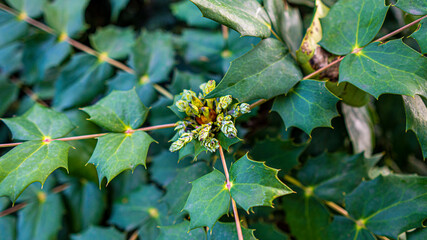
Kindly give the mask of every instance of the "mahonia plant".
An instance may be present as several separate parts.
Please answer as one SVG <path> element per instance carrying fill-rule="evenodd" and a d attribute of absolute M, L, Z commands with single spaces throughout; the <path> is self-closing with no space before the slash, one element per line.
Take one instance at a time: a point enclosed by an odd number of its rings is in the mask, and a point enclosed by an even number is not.
<path fill-rule="evenodd" d="M 246 103 L 233 103 L 233 99 L 231 95 L 214 98 L 205 98 L 216 86 L 215 80 L 211 80 L 199 86 L 202 92 L 197 96 L 195 92 L 186 89 L 180 94 L 181 98 L 175 104 L 179 111 L 183 112 L 187 115 L 182 121 L 178 121 L 175 129 L 179 138 L 170 146 L 170 151 L 174 152 L 179 150 L 192 141 L 199 141 L 209 152 L 215 152 L 219 147 L 219 142 L 216 136 L 221 131 L 227 138 L 235 138 L 237 135 L 237 130 L 234 124 L 234 120 L 241 115 L 250 112 L 250 105 Z"/>

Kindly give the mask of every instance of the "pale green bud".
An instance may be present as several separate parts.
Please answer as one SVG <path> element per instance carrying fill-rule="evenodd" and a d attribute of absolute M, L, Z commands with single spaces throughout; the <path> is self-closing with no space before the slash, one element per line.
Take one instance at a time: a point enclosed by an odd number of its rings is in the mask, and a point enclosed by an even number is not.
<path fill-rule="evenodd" d="M 215 152 L 219 147 L 219 143 L 217 139 L 212 137 L 213 138 L 209 138 L 202 142 L 203 145 L 207 150 L 211 152 Z"/>
<path fill-rule="evenodd" d="M 241 103 L 239 107 L 240 109 L 240 113 L 243 114 L 250 113 L 251 111 L 250 105 L 246 103 Z"/>
<path fill-rule="evenodd" d="M 229 138 L 233 138 L 237 136 L 237 129 L 235 127 L 233 122 L 229 120 L 227 121 L 223 121 L 221 124 L 221 131 Z"/>
<path fill-rule="evenodd" d="M 204 95 L 206 95 L 212 91 L 216 86 L 216 82 L 213 80 L 211 80 L 206 83 L 200 85 L 200 89 L 201 89 Z"/>
<path fill-rule="evenodd" d="M 184 89 L 182 93 L 180 94 L 182 95 L 181 99 L 188 102 L 192 102 L 191 101 L 193 97 L 197 97 L 195 93 L 196 92 L 192 92 L 194 91 Z"/>
<path fill-rule="evenodd" d="M 184 133 L 187 126 L 187 123 L 184 121 L 179 121 L 176 123 L 177 125 L 174 130 L 178 132 L 179 136 L 180 135 Z"/>
<path fill-rule="evenodd" d="M 175 105 L 176 105 L 179 111 L 181 112 L 185 112 L 188 107 L 188 102 L 187 102 L 183 100 L 178 100 Z"/>
<path fill-rule="evenodd" d="M 189 133 L 183 133 L 179 139 L 172 143 L 172 144 L 169 149 L 172 153 L 173 152 L 180 150 L 183 147 L 188 143 L 192 141 L 193 139 L 193 134 Z"/>
<path fill-rule="evenodd" d="M 212 127 L 211 124 L 205 124 L 198 128 L 200 128 L 200 129 L 198 133 L 198 140 L 200 141 L 204 141 L 209 136 L 211 128 Z"/>
<path fill-rule="evenodd" d="M 231 95 L 226 95 L 228 96 L 224 96 L 219 98 L 219 102 L 217 104 L 216 112 L 218 113 L 222 111 L 223 110 L 224 110 L 232 103 L 232 99 Z"/>
<path fill-rule="evenodd" d="M 204 104 L 203 103 L 200 99 L 195 96 L 192 96 L 191 104 L 192 104 L 199 108 L 203 107 Z"/>

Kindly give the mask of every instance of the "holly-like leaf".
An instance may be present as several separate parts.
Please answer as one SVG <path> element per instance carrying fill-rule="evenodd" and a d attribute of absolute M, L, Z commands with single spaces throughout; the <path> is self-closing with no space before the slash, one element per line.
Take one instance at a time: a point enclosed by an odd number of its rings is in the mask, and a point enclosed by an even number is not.
<path fill-rule="evenodd" d="M 288 222 L 291 233 L 298 239 L 307 240 L 321 240 L 325 239 L 325 231 L 329 224 L 330 215 L 326 207 L 321 203 L 310 195 L 306 195 L 301 192 L 296 193 L 298 194 L 293 194 L 282 199 L 284 200 L 282 205 L 285 211 L 286 215 L 286 221 Z"/>
<path fill-rule="evenodd" d="M 55 170 L 61 167 L 67 169 L 68 167 L 68 151 L 71 146 L 69 144 L 59 141 L 54 141 L 47 143 L 35 140 L 22 143 L 0 158 L 0 196 L 7 196 L 14 202 L 26 187 L 27 188 L 31 183 L 38 182 L 43 184 L 48 176 Z"/>
<path fill-rule="evenodd" d="M 104 98 L 98 101 L 95 105 L 82 109 L 90 115 L 90 120 L 94 122 L 98 125 L 108 130 L 115 132 L 124 132 L 130 129 L 136 129 L 143 124 L 148 114 L 149 109 L 141 102 L 134 88 L 128 91 L 114 91 Z"/>
<path fill-rule="evenodd" d="M 187 221 L 182 222 L 182 223 L 169 226 L 164 226 L 160 227 L 160 234 L 157 239 L 158 240 L 182 239 L 191 240 L 204 240 L 206 239 L 206 235 L 205 231 L 201 228 L 192 230 L 189 231 L 190 225 L 191 224 Z"/>
<path fill-rule="evenodd" d="M 327 81 L 325 84 L 326 88 L 333 94 L 343 101 L 342 102 L 350 106 L 356 107 L 357 108 L 365 106 L 370 100 L 370 95 L 367 93 L 361 90 L 350 83 L 348 82 L 336 83 L 338 82 Z"/>
<path fill-rule="evenodd" d="M 0 39 L 0 46 L 6 46 L 6 45 L 15 41 L 21 38 L 26 34 L 28 29 L 28 25 L 27 23 L 23 21 L 19 21 L 16 17 L 6 12 L 2 11 L 0 13 L 0 33 L 2 37 Z"/>
<path fill-rule="evenodd" d="M 17 229 L 19 229 L 17 233 L 17 240 L 33 239 L 36 235 L 38 240 L 50 240 L 56 238 L 61 228 L 62 224 L 63 216 L 65 212 L 65 208 L 60 195 L 56 194 L 49 194 L 48 192 L 53 186 L 54 181 L 47 181 L 42 191 L 39 184 L 34 184 L 27 189 L 23 195 L 29 201 L 26 207 L 18 212 L 18 216 Z"/>
<path fill-rule="evenodd" d="M 110 57 L 116 59 L 121 59 L 126 57 L 130 52 L 131 48 L 134 43 L 134 34 L 132 30 L 128 28 L 121 28 L 113 26 L 107 26 L 107 27 L 100 29 L 93 35 L 90 38 L 91 43 L 96 50 L 102 53 L 106 54 Z"/>
<path fill-rule="evenodd" d="M 301 43 L 302 37 L 303 26 L 301 17 L 300 12 L 298 8 L 294 8 L 288 5 L 285 6 L 284 1 L 280 0 L 267 0 L 263 2 L 266 9 L 274 27 L 278 32 L 281 38 L 285 41 L 292 53 L 295 53 Z"/>
<path fill-rule="evenodd" d="M 195 140 L 187 144 L 182 148 L 179 151 L 179 153 L 178 162 L 186 157 L 193 157 L 194 160 L 197 160 L 198 156 L 203 153 L 206 152 L 207 154 L 207 149 L 204 147 L 200 141 Z"/>
<path fill-rule="evenodd" d="M 137 39 L 132 51 L 131 57 L 132 65 L 135 70 L 140 83 L 149 83 L 147 82 L 158 83 L 167 80 L 174 63 L 174 51 L 172 41 L 172 35 L 168 33 L 160 31 L 148 32 L 144 30 L 138 39 Z"/>
<path fill-rule="evenodd" d="M 234 223 L 217 222 L 211 232 L 210 230 L 207 235 L 208 236 L 208 240 L 225 240 L 223 239 L 232 240 L 238 240 L 238 236 L 236 226 L 237 225 L 233 222 Z M 241 227 L 243 238 L 243 239 L 252 240 L 256 240 L 256 236 L 255 238 L 254 233 L 255 230 L 244 228 L 246 227 Z"/>
<path fill-rule="evenodd" d="M 92 101 L 99 94 L 103 92 L 104 82 L 113 74 L 113 69 L 110 64 L 100 61 L 96 58 L 85 53 L 80 53 L 73 55 L 70 62 L 63 68 L 55 84 L 55 95 L 53 101 L 53 106 L 58 109 L 62 110 L 78 106 L 83 106 Z"/>
<path fill-rule="evenodd" d="M 424 0 L 399 0 L 395 6 L 406 12 L 410 14 L 417 15 L 423 15 L 427 14 L 427 2 Z"/>
<path fill-rule="evenodd" d="M 414 231 L 407 233 L 407 239 L 410 240 L 423 240 L 427 238 L 427 229 L 425 226 L 424 228 L 418 229 Z"/>
<path fill-rule="evenodd" d="M 100 185 L 104 177 L 107 178 L 107 184 L 116 176 L 125 170 L 130 169 L 133 171 L 138 165 L 142 165 L 146 166 L 146 160 L 148 149 L 151 143 L 156 141 L 143 131 L 138 131 L 131 134 L 119 133 L 111 133 L 99 138 L 95 150 L 88 163 L 94 164 L 97 169 Z"/>
<path fill-rule="evenodd" d="M 116 229 L 113 227 L 108 227 L 110 228 L 95 226 L 91 226 L 90 228 L 83 232 L 78 234 L 75 234 L 71 235 L 71 239 L 74 240 L 123 240 L 127 239 L 125 234 L 120 232 Z"/>
<path fill-rule="evenodd" d="M 423 57 L 417 52 L 405 44 L 399 39 L 382 44 L 376 42 L 369 45 L 357 53 L 348 55 L 344 58 L 340 65 L 339 82 L 349 82 L 361 89 L 377 98 L 382 94 L 388 93 L 412 96 L 417 94 L 427 97 L 427 58 Z"/>
<path fill-rule="evenodd" d="M 184 21 L 190 26 L 196 27 L 215 28 L 219 25 L 215 22 L 209 19 L 203 17 L 199 10 L 194 4 L 189 1 L 184 0 L 176 3 L 172 3 L 171 5 L 171 9 L 174 16 L 180 20 Z"/>
<path fill-rule="evenodd" d="M 427 18 L 424 18 L 420 23 L 418 28 L 416 32 L 412 33 L 411 36 L 412 37 L 416 40 L 420 47 L 423 54 L 426 54 L 427 52 Z M 427 13 L 427 2 L 426 4 L 426 15 Z"/>
<path fill-rule="evenodd" d="M 406 116 L 406 130 L 412 130 L 416 134 L 422 149 L 423 154 L 424 158 L 427 158 L 427 131 L 426 133 L 427 125 L 427 107 L 425 103 L 420 96 L 416 96 L 413 98 L 402 95 L 405 108 Z"/>
<path fill-rule="evenodd" d="M 159 154 L 153 157 L 149 170 L 151 179 L 163 186 L 167 185 L 176 177 L 178 168 L 181 166 L 176 162 L 177 157 L 177 153 L 168 151 L 169 150 L 164 150 Z"/>
<path fill-rule="evenodd" d="M 328 51 L 338 55 L 344 55 L 366 45 L 376 36 L 382 25 L 389 7 L 385 5 L 384 0 L 361 0 L 357 1 L 347 0 L 341 0 L 334 4 L 326 17 L 320 20 L 323 30 L 323 37 L 319 44 Z"/>
<path fill-rule="evenodd" d="M 286 129 L 292 126 L 298 127 L 308 134 L 311 134 L 312 130 L 317 127 L 331 127 L 331 119 L 338 115 L 336 104 L 339 100 L 334 96 L 325 88 L 325 83 L 313 80 L 306 80 L 302 81 L 286 95 L 282 95 L 276 98 L 272 110 L 278 112 L 285 124 Z M 314 119 L 313 116 L 317 116 Z"/>
<path fill-rule="evenodd" d="M 67 0 L 57 0 L 53 2 L 45 4 L 44 12 L 44 16 L 46 21 L 48 25 L 61 34 L 65 34 L 68 36 L 73 37 L 79 32 L 84 29 L 84 13 L 89 0 L 75 0 L 71 1 Z"/>
<path fill-rule="evenodd" d="M 216 137 L 218 140 L 222 148 L 227 151 L 230 151 L 230 147 L 235 144 L 243 140 L 237 137 L 233 138 L 228 138 L 224 133 L 220 132 L 221 133 L 218 133 Z"/>
<path fill-rule="evenodd" d="M 2 96 L 2 100 L 0 103 L 0 117 L 6 112 L 9 107 L 18 97 L 18 95 L 19 89 L 17 85 L 10 83 L 5 79 L 0 76 L 0 96 Z"/>
<path fill-rule="evenodd" d="M 231 198 L 225 182 L 226 181 L 225 177 L 222 173 L 215 169 L 214 171 L 192 182 L 192 189 L 186 203 L 184 208 L 190 215 L 191 220 L 190 225 L 190 229 L 206 226 L 212 229 L 217 220 L 222 216 L 228 212 Z"/>
<path fill-rule="evenodd" d="M 347 218 L 340 216 L 336 216 L 331 224 L 328 229 L 328 239 L 346 240 L 350 239 L 357 240 L 375 240 L 377 239 L 371 232 L 364 228 L 356 225 L 355 223 Z"/>
<path fill-rule="evenodd" d="M 313 158 L 309 158 L 304 166 L 298 173 L 298 178 L 301 182 L 304 185 L 311 188 L 315 195 L 322 199 L 340 203 L 344 201 L 345 194 L 346 196 L 361 183 L 363 179 L 369 179 L 369 171 L 380 159 L 380 157 L 369 159 L 364 157 L 363 153 L 352 155 L 348 155 L 344 153 L 336 153 L 332 154 L 324 153 L 323 154 Z"/>
<path fill-rule="evenodd" d="M 364 182 L 349 195 L 346 198 L 346 208 L 351 216 L 359 222 L 365 225 L 367 229 L 378 235 L 384 236 L 396 239 L 398 235 L 410 229 L 420 227 L 427 214 L 427 193 L 424 188 L 427 184 L 427 177 L 421 177 L 413 175 L 388 175 L 378 177 L 372 181 Z"/>
<path fill-rule="evenodd" d="M 254 159 L 265 160 L 267 165 L 273 168 L 280 169 L 282 174 L 286 174 L 293 168 L 298 164 L 298 159 L 303 150 L 306 148 L 306 144 L 296 145 L 291 140 L 273 139 L 268 138 L 264 140 L 256 142 L 256 143 L 250 152 L 249 155 L 253 157 Z"/>
<path fill-rule="evenodd" d="M 46 2 L 46 0 L 6 0 L 6 2 L 19 11 L 19 12 L 24 13 L 28 16 L 33 18 L 39 16 L 42 12 L 42 8 L 43 6 Z"/>
<path fill-rule="evenodd" d="M 21 116 L 12 118 L 6 118 L 2 119 L 11 131 L 14 139 L 25 140 L 43 140 L 46 138 L 53 139 L 65 136 L 74 129 L 74 126 L 65 114 L 57 112 L 53 110 L 43 106 L 39 104 L 33 104 L 35 105 Z"/>
<path fill-rule="evenodd" d="M 287 93 L 295 84 L 301 80 L 302 74 L 294 60 L 285 45 L 279 41 L 271 38 L 262 41 L 253 49 L 244 55 L 238 58 L 231 63 L 229 70 L 216 88 L 205 97 L 209 98 L 218 97 L 225 95 L 230 95 L 242 102 L 263 98 L 268 99 L 278 95 Z"/>
<path fill-rule="evenodd" d="M 294 192 L 277 178 L 277 174 L 279 170 L 268 167 L 262 162 L 257 162 L 249 159 L 246 154 L 232 165 L 230 171 L 230 181 L 232 185 L 230 192 L 232 197 L 241 207 L 247 211 L 252 207 L 259 206 L 273 206 L 273 200 L 278 197 Z"/>
<path fill-rule="evenodd" d="M 168 204 L 171 214 L 177 214 L 182 211 L 184 207 L 191 190 L 191 186 L 190 182 L 195 180 L 208 173 L 210 169 L 205 162 L 198 162 L 190 166 L 177 171 L 177 175 L 166 187 L 167 192 L 164 197 L 164 201 Z"/>
<path fill-rule="evenodd" d="M 269 37 L 271 28 L 269 16 L 257 0 L 190 0 L 199 8 L 203 15 L 203 16 L 213 20 L 219 23 L 227 26 L 239 32 L 243 36 L 254 36 L 264 38 Z"/>

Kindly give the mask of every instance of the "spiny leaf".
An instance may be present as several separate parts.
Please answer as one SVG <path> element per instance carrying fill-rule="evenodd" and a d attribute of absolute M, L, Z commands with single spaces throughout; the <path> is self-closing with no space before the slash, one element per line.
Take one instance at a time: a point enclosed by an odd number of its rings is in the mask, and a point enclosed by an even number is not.
<path fill-rule="evenodd" d="M 43 6 L 46 2 L 46 0 L 6 0 L 6 2 L 18 10 L 19 12 L 24 13 L 28 16 L 33 18 L 39 16 L 42 12 L 42 8 Z"/>
<path fill-rule="evenodd" d="M 132 30 L 128 28 L 121 28 L 113 26 L 107 26 L 107 27 L 97 30 L 95 34 L 90 37 L 91 43 L 97 51 L 107 54 L 110 57 L 116 59 L 121 59 L 126 57 L 130 52 L 131 48 L 134 43 L 133 36 L 134 35 Z"/>
<path fill-rule="evenodd" d="M 90 115 L 90 120 L 94 122 L 98 125 L 108 130 L 115 132 L 124 132 L 130 129 L 135 129 L 143 124 L 148 114 L 149 109 L 143 105 L 138 96 L 134 88 L 128 91 L 114 91 L 94 105 L 83 109 L 86 112 Z"/>
<path fill-rule="evenodd" d="M 39 104 L 36 104 L 21 116 L 12 118 L 8 118 L 2 119 L 11 131 L 15 139 L 24 140 L 43 140 L 46 138 L 53 139 L 65 136 L 75 128 L 65 114 L 57 112 Z"/>
<path fill-rule="evenodd" d="M 427 97 L 427 58 L 423 57 L 418 53 L 405 44 L 400 39 L 396 39 L 383 44 L 376 42 L 369 45 L 357 53 L 348 55 L 344 58 L 340 65 L 339 82 L 349 82 L 377 98 L 382 94 L 388 93 L 412 96 L 418 94 Z"/>
<path fill-rule="evenodd" d="M 160 234 L 157 240 L 167 240 L 176 239 L 195 240 L 205 240 L 206 238 L 206 234 L 204 230 L 202 228 L 196 229 L 189 231 L 190 225 L 191 224 L 187 221 L 182 222 L 182 223 L 169 226 L 164 226 L 160 227 Z"/>
<path fill-rule="evenodd" d="M 376 36 L 382 25 L 388 9 L 383 0 L 361 0 L 357 1 L 349 0 L 341 0 L 334 4 L 326 17 L 321 20 L 323 31 L 323 38 L 319 44 L 330 52 L 339 55 L 344 55 L 366 45 Z"/>
<path fill-rule="evenodd" d="M 268 167 L 262 162 L 257 162 L 249 159 L 246 154 L 232 165 L 230 171 L 230 181 L 232 185 L 230 192 L 232 197 L 241 207 L 247 211 L 252 207 L 259 206 L 273 206 L 273 200 L 278 197 L 294 192 L 277 178 L 277 174 L 279 170 Z"/>
<path fill-rule="evenodd" d="M 281 231 L 272 223 L 260 222 L 256 222 L 258 223 L 252 224 L 249 226 L 253 229 L 255 229 L 255 233 L 254 234 L 257 239 L 261 239 L 262 236 L 262 240 L 278 240 L 276 239 L 285 240 L 289 240 L 290 238 Z"/>
<path fill-rule="evenodd" d="M 225 182 L 226 181 L 225 177 L 222 173 L 215 169 L 214 171 L 192 182 L 192 188 L 186 204 L 184 208 L 190 215 L 191 220 L 190 225 L 190 229 L 206 226 L 212 229 L 217 220 L 224 214 L 228 213 L 230 202 L 230 193 L 227 188 Z"/>
<path fill-rule="evenodd" d="M 173 3 L 171 5 L 171 9 L 174 16 L 180 20 L 184 21 L 190 26 L 196 27 L 215 28 L 219 25 L 215 22 L 209 19 L 203 17 L 199 10 L 194 4 L 189 1 L 179 1 L 181 2 Z"/>
<path fill-rule="evenodd" d="M 236 225 L 233 221 L 233 223 L 217 222 L 212 230 L 213 231 L 208 231 L 208 240 L 238 240 Z M 243 239 L 248 240 L 256 240 L 254 233 L 255 230 L 251 229 L 248 229 L 244 227 L 241 227 L 243 238 Z"/>
<path fill-rule="evenodd" d="M 99 139 L 93 154 L 88 162 L 94 164 L 97 169 L 100 185 L 104 177 L 107 178 L 107 184 L 116 176 L 125 170 L 130 169 L 133 171 L 138 165 L 142 165 L 146 166 L 146 160 L 148 149 L 151 143 L 156 141 L 143 131 L 138 131 L 131 134 L 117 133 L 111 133 L 101 137 Z"/>
<path fill-rule="evenodd" d="M 243 36 L 254 36 L 264 38 L 270 37 L 270 31 L 271 27 L 268 15 L 259 3 L 258 1 L 254 0 L 191 0 L 200 10 L 203 14 L 203 16 L 225 25 L 237 31 Z"/>
<path fill-rule="evenodd" d="M 414 231 L 410 232 L 407 233 L 407 239 L 410 240 L 423 240 L 427 239 L 427 228 L 425 227 L 423 228 L 421 228 Z"/>
<path fill-rule="evenodd" d="M 45 19 L 48 25 L 61 34 L 65 34 L 71 37 L 75 36 L 78 32 L 84 29 L 84 12 L 89 1 L 87 0 L 75 0 L 71 1 L 67 0 L 57 0 L 53 2 L 46 4 L 44 9 Z"/>
<path fill-rule="evenodd" d="M 55 170 L 61 167 L 67 169 L 68 167 L 68 151 L 71 146 L 65 142 L 57 141 L 53 141 L 49 143 L 34 140 L 25 142 L 14 148 L 0 158 L 0 196 L 7 196 L 14 202 L 26 187 L 27 188 L 31 183 L 38 182 L 43 184 L 48 176 Z"/>
<path fill-rule="evenodd" d="M 346 198 L 346 208 L 352 217 L 365 225 L 367 229 L 378 235 L 385 236 L 396 239 L 398 235 L 412 228 L 420 227 L 427 214 L 427 193 L 424 188 L 427 184 L 427 178 L 413 175 L 389 175 L 385 176 L 380 176 L 373 180 L 363 183 L 350 194 Z"/>
<path fill-rule="evenodd" d="M 336 104 L 339 100 L 334 96 L 325 88 L 325 83 L 313 80 L 306 80 L 302 81 L 286 95 L 282 95 L 276 98 L 272 110 L 278 112 L 285 124 L 286 128 L 293 126 L 298 127 L 308 134 L 311 134 L 312 130 L 317 127 L 331 127 L 331 119 L 338 115 Z M 317 116 L 314 119 L 313 116 Z"/>
<path fill-rule="evenodd" d="M 399 0 L 395 6 L 408 13 L 415 15 L 423 15 L 427 14 L 427 2 L 424 0 Z"/>
<path fill-rule="evenodd" d="M 216 88 L 205 97 L 209 98 L 218 97 L 228 94 L 242 102 L 263 98 L 268 99 L 278 95 L 287 93 L 297 82 L 301 80 L 302 74 L 285 45 L 279 41 L 271 38 L 262 41 L 253 49 L 241 57 L 238 58 L 231 63 L 230 68 L 227 73 Z"/>
<path fill-rule="evenodd" d="M 410 35 L 417 41 L 417 42 L 419 45 L 423 54 L 426 54 L 427 52 L 427 18 L 424 18 L 420 23 L 418 28 L 417 31 Z M 426 9 L 427 9 L 427 2 L 426 4 Z M 426 14 L 427 14 L 427 10 L 426 10 Z"/>
<path fill-rule="evenodd" d="M 348 82 L 339 83 L 330 81 L 327 81 L 325 84 L 326 88 L 333 94 L 342 100 L 342 102 L 351 106 L 358 108 L 366 105 L 370 100 L 370 95 L 364 91 L 356 87 L 352 84 Z"/>
<path fill-rule="evenodd" d="M 406 130 L 412 130 L 416 134 L 422 149 L 423 154 L 424 158 L 427 158 L 427 131 L 426 133 L 427 125 L 427 106 L 423 101 L 420 96 L 416 96 L 413 98 L 402 95 L 405 108 L 406 116 Z"/>
<path fill-rule="evenodd" d="M 73 234 L 71 237 L 72 240 L 125 240 L 126 238 L 125 234 L 120 232 L 113 227 L 108 227 L 110 228 L 95 226 L 91 226 L 90 228 L 83 232 L 78 234 Z"/>
<path fill-rule="evenodd" d="M 346 240 L 350 239 L 357 240 L 376 240 L 377 238 L 368 230 L 358 226 L 351 220 L 347 218 L 340 216 L 335 216 L 333 221 L 329 227 L 327 233 L 328 231 L 328 239 Z"/>
<path fill-rule="evenodd" d="M 192 141 L 179 150 L 179 154 L 178 161 L 180 161 L 186 157 L 193 157 L 194 160 L 197 160 L 198 156 L 203 153 L 206 152 L 207 154 L 207 149 L 204 147 L 200 141 Z"/>

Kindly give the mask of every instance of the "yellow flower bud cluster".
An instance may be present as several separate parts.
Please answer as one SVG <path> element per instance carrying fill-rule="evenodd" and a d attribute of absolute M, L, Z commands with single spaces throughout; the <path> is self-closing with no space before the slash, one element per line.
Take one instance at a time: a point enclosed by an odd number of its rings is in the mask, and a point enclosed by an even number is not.
<path fill-rule="evenodd" d="M 184 90 L 181 94 L 181 99 L 174 104 L 180 112 L 184 112 L 187 116 L 182 121 L 178 121 L 175 129 L 178 135 L 178 139 L 171 144 L 170 149 L 171 152 L 178 151 L 191 141 L 199 141 L 209 152 L 215 152 L 219 147 L 219 142 L 216 135 L 221 132 L 229 138 L 233 138 L 237 136 L 237 130 L 234 124 L 234 119 L 243 114 L 250 112 L 250 105 L 246 103 L 233 103 L 233 99 L 231 95 L 215 98 L 205 99 L 205 96 L 216 88 L 215 80 L 211 80 L 206 83 L 200 85 L 201 93 L 197 94 L 190 90 Z"/>

